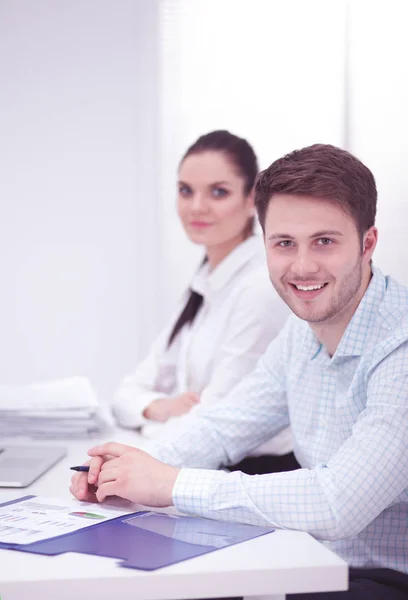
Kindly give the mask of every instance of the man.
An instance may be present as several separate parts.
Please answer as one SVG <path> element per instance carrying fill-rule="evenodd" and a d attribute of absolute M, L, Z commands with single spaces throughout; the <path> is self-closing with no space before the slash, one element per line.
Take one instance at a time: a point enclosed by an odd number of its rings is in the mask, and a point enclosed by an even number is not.
<path fill-rule="evenodd" d="M 377 241 L 375 222 L 377 192 L 373 175 L 359 160 L 341 149 L 326 145 L 316 145 L 294 152 L 276 161 L 259 176 L 255 191 L 257 211 L 263 229 L 270 277 L 275 288 L 294 313 L 278 338 L 273 341 L 253 372 L 232 390 L 225 402 L 201 413 L 192 426 L 177 439 L 152 446 L 152 455 L 113 442 L 91 449 L 90 476 L 74 475 L 71 489 L 79 499 L 93 499 L 87 483 L 98 483 L 96 497 L 100 502 L 108 495 L 122 496 L 142 504 L 159 507 L 173 504 L 181 511 L 218 519 L 307 531 L 318 539 L 329 541 L 331 547 L 351 565 L 349 592 L 301 595 L 299 599 L 408 599 L 408 464 L 407 441 L 408 393 L 408 290 L 373 267 L 371 260 Z M 252 477 L 241 473 L 210 470 L 235 462 L 289 424 L 293 427 L 295 453 L 302 468 L 295 471 Z"/>

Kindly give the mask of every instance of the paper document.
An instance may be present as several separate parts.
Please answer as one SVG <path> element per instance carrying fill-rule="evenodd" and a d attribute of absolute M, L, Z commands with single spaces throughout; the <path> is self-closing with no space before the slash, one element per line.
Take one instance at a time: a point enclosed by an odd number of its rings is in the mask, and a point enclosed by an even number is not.
<path fill-rule="evenodd" d="M 0 507 L 0 542 L 12 544 L 28 544 L 42 540 L 63 535 L 69 533 L 128 514 L 136 512 L 130 503 L 128 508 L 104 504 L 104 505 L 82 502 L 73 499 L 67 501 L 46 497 L 38 496 L 15 503 Z"/>

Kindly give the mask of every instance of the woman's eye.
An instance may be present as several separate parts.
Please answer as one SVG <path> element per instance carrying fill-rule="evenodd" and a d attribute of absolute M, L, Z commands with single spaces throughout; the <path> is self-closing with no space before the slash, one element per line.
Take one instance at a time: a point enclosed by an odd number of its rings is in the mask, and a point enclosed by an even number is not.
<path fill-rule="evenodd" d="M 319 245 L 323 245 L 326 246 L 331 244 L 332 242 L 332 240 L 328 238 L 320 238 L 317 240 L 317 244 Z"/>
<path fill-rule="evenodd" d="M 216 198 L 222 198 L 228 195 L 228 191 L 222 188 L 219 188 L 217 187 L 212 189 L 212 196 Z"/>
<path fill-rule="evenodd" d="M 179 194 L 184 197 L 191 195 L 192 191 L 188 186 L 180 186 L 179 189 Z"/>

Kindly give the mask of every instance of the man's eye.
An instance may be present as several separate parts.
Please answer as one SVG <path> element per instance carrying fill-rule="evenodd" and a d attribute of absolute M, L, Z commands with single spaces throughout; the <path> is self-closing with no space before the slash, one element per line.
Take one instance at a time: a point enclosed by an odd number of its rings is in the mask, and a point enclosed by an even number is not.
<path fill-rule="evenodd" d="M 290 240 L 284 240 L 278 243 L 279 248 L 280 247 L 290 247 L 290 246 L 292 243 L 292 241 Z"/>
<path fill-rule="evenodd" d="M 222 188 L 216 187 L 212 189 L 212 196 L 216 198 L 222 198 L 228 195 L 228 191 Z"/>
<path fill-rule="evenodd" d="M 319 238 L 317 241 L 318 244 L 320 245 L 324 245 L 326 246 L 331 244 L 332 242 L 332 240 L 328 238 Z"/>

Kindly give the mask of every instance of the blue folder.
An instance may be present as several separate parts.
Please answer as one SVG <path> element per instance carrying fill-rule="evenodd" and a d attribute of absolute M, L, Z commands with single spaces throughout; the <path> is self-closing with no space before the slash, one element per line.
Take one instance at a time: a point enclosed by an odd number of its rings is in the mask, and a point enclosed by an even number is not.
<path fill-rule="evenodd" d="M 227 523 L 203 518 L 185 517 L 149 511 L 135 512 L 64 535 L 24 545 L 5 543 L 0 543 L 1 548 L 51 556 L 71 552 L 95 555 L 120 559 L 119 566 L 147 570 L 152 570 L 169 565 L 273 532 L 272 528 L 259 527 L 245 524 Z M 36 496 L 26 496 L 17 500 L 0 504 L 4 506 L 25 500 Z"/>

